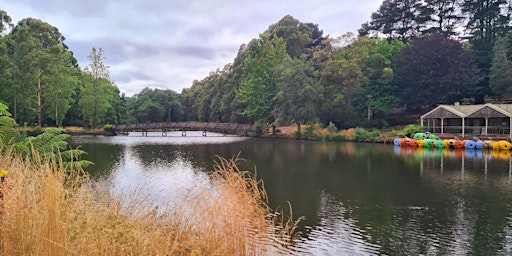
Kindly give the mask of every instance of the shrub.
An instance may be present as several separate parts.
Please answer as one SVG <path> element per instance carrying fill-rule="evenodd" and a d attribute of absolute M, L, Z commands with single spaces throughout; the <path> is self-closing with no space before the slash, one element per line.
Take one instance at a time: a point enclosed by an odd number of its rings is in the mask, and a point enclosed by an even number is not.
<path fill-rule="evenodd" d="M 354 136 L 354 140 L 360 142 L 375 142 L 380 135 L 380 131 L 378 130 L 369 131 L 363 128 L 361 128 L 357 127 L 359 128 L 355 128 Z"/>
<path fill-rule="evenodd" d="M 116 133 L 113 125 L 108 124 L 103 127 L 103 131 L 105 135 L 116 135 Z"/>
<path fill-rule="evenodd" d="M 334 133 L 338 131 L 338 129 L 334 123 L 330 122 L 328 126 L 327 125 L 327 129 L 330 133 Z"/>
<path fill-rule="evenodd" d="M 419 125 L 407 125 L 403 130 L 403 136 L 408 136 L 412 137 L 411 135 L 412 133 L 412 135 L 416 133 L 421 132 L 423 131 L 423 127 Z"/>
<path fill-rule="evenodd" d="M 340 133 L 335 133 L 333 134 L 328 134 L 324 136 L 324 137 L 326 141 L 337 142 L 342 142 L 347 140 L 345 135 L 339 134 Z"/>

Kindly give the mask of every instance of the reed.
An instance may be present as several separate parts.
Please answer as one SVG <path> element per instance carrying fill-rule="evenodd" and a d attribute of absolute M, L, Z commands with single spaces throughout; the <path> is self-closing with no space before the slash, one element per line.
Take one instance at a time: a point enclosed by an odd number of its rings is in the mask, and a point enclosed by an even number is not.
<path fill-rule="evenodd" d="M 282 218 L 271 210 L 266 201 L 267 197 L 262 182 L 249 172 L 239 170 L 237 164 L 239 158 L 227 159 L 219 158 L 211 177 L 212 183 L 198 193 L 191 194 L 188 200 L 179 205 L 160 205 L 156 207 L 143 195 L 144 191 L 138 191 L 139 195 L 114 193 L 100 182 L 90 180 L 87 175 L 80 170 L 66 171 L 54 161 L 26 161 L 12 156 L 0 156 L 0 169 L 8 170 L 8 176 L 1 186 L 2 198 L 0 202 L 0 255 L 272 255 L 289 253 L 286 248 L 293 241 L 297 221 Z"/>

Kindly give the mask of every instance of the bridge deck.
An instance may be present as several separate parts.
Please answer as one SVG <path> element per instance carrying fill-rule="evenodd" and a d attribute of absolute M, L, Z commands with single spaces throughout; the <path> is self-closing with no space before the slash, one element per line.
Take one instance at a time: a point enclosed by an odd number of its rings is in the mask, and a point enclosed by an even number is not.
<path fill-rule="evenodd" d="M 243 134 L 247 135 L 248 132 L 255 132 L 255 126 L 248 124 L 223 123 L 203 122 L 156 122 L 154 123 L 149 123 L 127 124 L 116 125 L 114 128 L 115 131 L 124 133 L 128 132 L 139 131 L 146 132 L 149 130 L 161 130 L 162 132 L 166 132 L 170 130 L 191 131 L 217 132 L 221 133 L 236 134 Z"/>

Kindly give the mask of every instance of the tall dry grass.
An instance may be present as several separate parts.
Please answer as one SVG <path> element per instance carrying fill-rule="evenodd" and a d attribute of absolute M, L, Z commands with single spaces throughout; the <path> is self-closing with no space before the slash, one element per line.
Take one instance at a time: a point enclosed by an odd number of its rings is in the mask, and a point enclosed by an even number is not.
<path fill-rule="evenodd" d="M 211 175 L 212 185 L 191 197 L 182 205 L 161 205 L 157 207 L 129 194 L 115 195 L 98 182 L 92 181 L 81 171 L 67 171 L 51 162 L 31 162 L 8 156 L 0 156 L 0 169 L 5 169 L 9 171 L 8 177 L 1 187 L 3 196 L 0 203 L 0 255 L 203 255 L 272 255 L 289 253 L 286 248 L 293 239 L 297 222 L 290 219 L 284 221 L 268 207 L 265 190 L 260 182 L 248 172 L 240 171 L 237 166 L 237 159 L 219 159 L 215 166 L 215 172 Z"/>

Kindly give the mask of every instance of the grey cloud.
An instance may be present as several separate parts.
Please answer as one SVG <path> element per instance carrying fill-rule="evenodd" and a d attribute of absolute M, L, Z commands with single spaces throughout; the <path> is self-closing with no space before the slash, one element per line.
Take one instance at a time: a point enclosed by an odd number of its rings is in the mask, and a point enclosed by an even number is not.
<path fill-rule="evenodd" d="M 178 47 L 173 51 L 182 57 L 196 57 L 200 59 L 208 59 L 210 60 L 214 58 L 215 54 L 214 55 L 214 50 L 209 48 L 204 47 L 185 46 L 181 47 Z"/>
<path fill-rule="evenodd" d="M 139 69 L 140 70 L 129 71 L 125 71 L 116 75 L 115 77 L 115 81 L 118 82 L 128 82 L 136 80 L 143 80 L 148 81 L 152 79 L 152 77 L 151 75 L 144 72 Z"/>
<path fill-rule="evenodd" d="M 369 20 L 371 13 L 377 10 L 383 0 L 306 0 L 302 1 L 282 0 L 241 1 L 237 0 L 192 0 L 188 1 L 168 0 L 84 0 L 78 1 L 42 0 L 16 0 L 5 3 L 7 13 L 14 17 L 29 15 L 47 22 L 59 29 L 67 39 L 66 42 L 82 67 L 87 65 L 87 57 L 92 47 L 103 48 L 105 52 L 105 64 L 111 66 L 111 76 L 117 83 L 121 90 L 130 94 L 137 93 L 147 84 L 165 86 L 179 92 L 182 88 L 191 86 L 194 79 L 203 79 L 208 73 L 233 61 L 241 44 L 246 44 L 288 13 L 303 22 L 317 23 L 324 33 L 334 37 L 350 31 L 355 32 L 363 22 Z"/>

